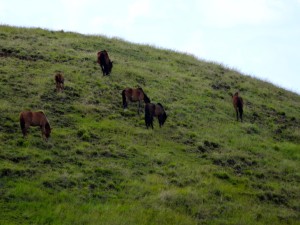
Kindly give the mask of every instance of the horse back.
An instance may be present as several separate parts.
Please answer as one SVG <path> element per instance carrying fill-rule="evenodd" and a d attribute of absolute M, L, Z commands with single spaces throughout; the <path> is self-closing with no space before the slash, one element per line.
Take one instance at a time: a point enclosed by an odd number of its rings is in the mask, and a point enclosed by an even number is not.
<path fill-rule="evenodd" d="M 42 126 L 48 123 L 49 123 L 44 113 L 45 112 L 40 111 L 34 112 L 28 111 L 26 111 L 21 113 L 20 118 L 26 123 L 32 126 Z"/>
<path fill-rule="evenodd" d="M 142 100 L 144 96 L 143 95 L 143 91 L 139 88 L 135 89 L 129 88 L 127 92 L 127 96 L 129 97 L 130 101 L 137 101 Z"/>
<path fill-rule="evenodd" d="M 163 106 L 159 103 L 155 105 L 155 111 L 154 115 L 157 116 L 158 116 L 164 113 L 164 111 Z"/>

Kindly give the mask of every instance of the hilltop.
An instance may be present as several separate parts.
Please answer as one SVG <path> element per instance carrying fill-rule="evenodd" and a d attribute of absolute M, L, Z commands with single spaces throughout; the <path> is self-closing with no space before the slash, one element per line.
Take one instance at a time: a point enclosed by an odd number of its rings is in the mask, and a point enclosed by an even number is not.
<path fill-rule="evenodd" d="M 0 26 L 0 213 L 0 224 L 183 224 L 300 224 L 300 96 L 263 81 L 247 76 L 218 64 L 200 60 L 190 55 L 143 45 L 132 44 L 119 39 L 100 36 L 89 36 L 70 32 Z M 168 115 L 165 125 L 160 130 L 157 120 L 154 121 L 154 129 L 146 129 L 143 114 L 137 115 L 137 104 L 131 103 L 127 111 L 123 111 L 121 92 L 125 87 L 142 87 L 153 102 L 163 104 Z M 49 142 L 42 141 L 39 128 L 31 128 L 27 139 L 22 138 L 18 117 L 20 111 L 29 110 L 43 110 L 47 116 L 53 129 Z M 111 75 L 104 77 L 96 61 L 97 50 L 107 50 L 114 65 Z M 238 90 L 245 101 L 244 123 L 236 122 L 230 94 Z M 61 70 L 65 77 L 65 92 L 55 93 L 54 73 Z"/>

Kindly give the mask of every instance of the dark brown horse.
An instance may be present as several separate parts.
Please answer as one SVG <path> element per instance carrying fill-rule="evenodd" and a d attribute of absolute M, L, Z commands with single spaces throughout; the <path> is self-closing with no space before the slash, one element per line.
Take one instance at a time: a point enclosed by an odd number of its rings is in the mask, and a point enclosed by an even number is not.
<path fill-rule="evenodd" d="M 237 91 L 233 96 L 232 94 L 233 105 L 236 112 L 236 117 L 238 122 L 239 120 L 239 116 L 242 123 L 243 121 L 243 101 L 242 97 L 239 97 L 239 93 Z"/>
<path fill-rule="evenodd" d="M 153 117 L 157 117 L 160 126 L 161 128 L 164 124 L 167 118 L 167 115 L 165 111 L 163 106 L 160 103 L 156 104 L 151 103 L 147 103 L 145 106 L 145 123 L 148 130 L 149 125 L 150 126 L 151 126 L 153 130 Z"/>
<path fill-rule="evenodd" d="M 39 126 L 41 130 L 42 134 L 42 137 L 47 141 L 48 138 L 50 137 L 51 129 L 49 122 L 44 113 L 45 112 L 39 111 L 35 112 L 29 111 L 24 111 L 20 113 L 20 124 L 23 135 L 25 137 L 27 136 L 28 130 L 30 126 Z"/>
<path fill-rule="evenodd" d="M 127 88 L 122 91 L 123 109 L 127 108 L 128 104 L 128 101 L 133 102 L 137 102 L 138 100 L 138 114 L 139 114 L 141 106 L 141 101 L 143 101 L 146 103 L 150 103 L 150 99 L 148 97 L 144 92 L 142 88 L 137 88 L 135 89 L 131 88 Z"/>
<path fill-rule="evenodd" d="M 62 73 L 61 72 L 57 72 L 55 75 L 56 89 L 57 92 L 65 90 L 64 89 L 64 77 Z"/>
<path fill-rule="evenodd" d="M 101 70 L 102 68 L 103 76 L 105 75 L 109 75 L 111 72 L 113 65 L 113 63 L 109 58 L 108 54 L 106 50 L 102 50 L 104 51 L 99 51 L 97 54 L 97 62 L 100 66 Z"/>

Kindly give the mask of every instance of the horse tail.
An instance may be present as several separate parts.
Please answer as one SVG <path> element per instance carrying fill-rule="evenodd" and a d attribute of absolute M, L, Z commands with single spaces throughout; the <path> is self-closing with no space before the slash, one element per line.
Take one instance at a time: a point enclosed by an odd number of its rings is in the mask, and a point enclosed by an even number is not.
<path fill-rule="evenodd" d="M 26 132 L 25 127 L 25 120 L 23 115 L 21 112 L 20 117 L 20 126 L 23 134 L 25 137 Z"/>
<path fill-rule="evenodd" d="M 241 120 L 242 120 L 243 114 L 243 100 L 240 96 L 238 99 L 237 105 L 239 112 Z"/>
<path fill-rule="evenodd" d="M 239 107 L 239 112 L 242 117 L 243 111 L 243 107 Z"/>
<path fill-rule="evenodd" d="M 124 89 L 122 92 L 122 96 L 123 108 L 126 108 L 127 106 L 126 96 L 126 92 Z"/>

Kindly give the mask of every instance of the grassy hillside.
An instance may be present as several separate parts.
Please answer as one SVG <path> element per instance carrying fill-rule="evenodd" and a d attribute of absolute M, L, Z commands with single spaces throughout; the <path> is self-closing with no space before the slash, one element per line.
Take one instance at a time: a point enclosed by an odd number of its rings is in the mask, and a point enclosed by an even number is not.
<path fill-rule="evenodd" d="M 191 56 L 99 36 L 86 36 L 74 33 L 56 32 L 39 29 L 29 29 L 0 26 L 0 220 L 0 224 L 165 224 L 237 224 L 241 225 L 258 224 L 300 224 L 300 96 L 256 79 L 242 75 L 221 65 L 200 61 Z M 127 112 L 122 109 L 121 92 L 125 87 L 142 87 L 153 102 L 161 102 L 165 107 L 169 118 L 161 130 L 156 119 L 153 130 L 145 128 L 143 114 L 137 116 L 137 104 L 131 103 Z M 31 128 L 27 139 L 23 139 L 18 120 L 19 112 L 26 109 L 44 111 L 53 129 L 49 142 L 43 142 L 39 128 Z M 105 48 L 114 62 L 111 76 L 103 77 L 99 67 L 96 63 L 96 52 Z M 236 122 L 230 94 L 239 89 L 245 103 L 244 123 Z M 55 71 L 63 71 L 65 76 L 65 93 L 55 93 L 54 75 Z"/>

